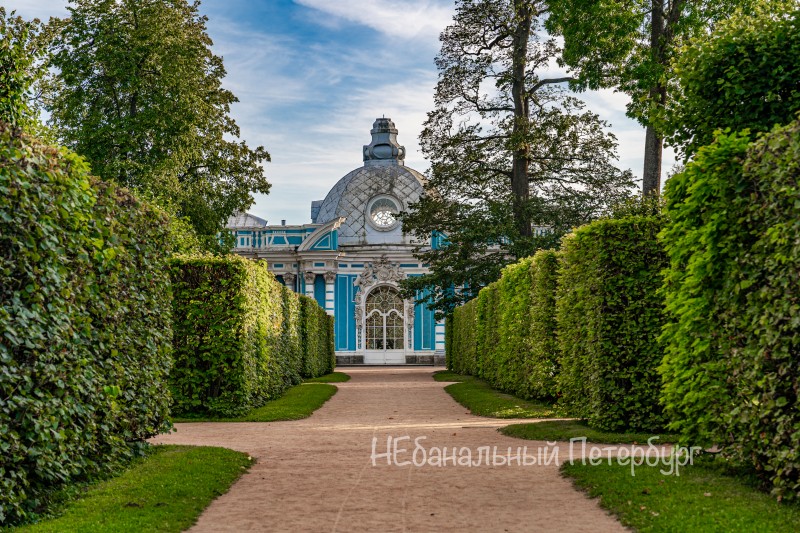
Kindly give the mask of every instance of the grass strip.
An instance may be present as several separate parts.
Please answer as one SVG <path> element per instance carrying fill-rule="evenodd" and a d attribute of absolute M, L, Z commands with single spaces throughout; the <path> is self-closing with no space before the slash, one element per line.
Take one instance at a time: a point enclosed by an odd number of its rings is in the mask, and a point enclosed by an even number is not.
<path fill-rule="evenodd" d="M 592 497 L 599 497 L 601 506 L 615 514 L 623 524 L 643 532 L 735 532 L 783 533 L 800 530 L 800 505 L 781 503 L 758 489 L 752 479 L 742 474 L 734 474 L 721 459 L 698 458 L 695 463 L 681 468 L 678 476 L 664 476 L 659 470 L 670 469 L 664 465 L 655 467 L 641 466 L 636 468 L 635 476 L 631 476 L 631 466 L 604 463 L 598 466 L 564 463 L 561 471 Z"/>
<path fill-rule="evenodd" d="M 333 372 L 319 377 L 318 377 L 305 380 L 305 383 L 332 383 L 347 382 L 352 378 L 348 374 L 341 372 Z"/>
<path fill-rule="evenodd" d="M 674 435 L 664 434 L 636 433 L 631 432 L 621 433 L 608 432 L 591 428 L 581 421 L 573 420 L 556 420 L 527 424 L 515 424 L 504 427 L 499 430 L 502 434 L 520 439 L 546 441 L 569 441 L 570 439 L 586 437 L 587 442 L 614 444 L 644 444 L 653 436 L 659 437 L 653 444 L 660 444 L 674 442 Z"/>
<path fill-rule="evenodd" d="M 79 495 L 62 506 L 59 516 L 19 528 L 14 531 L 37 533 L 85 532 L 110 531 L 122 533 L 129 532 L 180 532 L 190 527 L 212 500 L 225 493 L 253 462 L 246 454 L 223 448 L 161 445 L 152 447 L 148 456 L 136 461 L 118 476 L 86 487 Z"/>
<path fill-rule="evenodd" d="M 483 380 L 470 376 L 461 375 L 446 371 L 434 372 L 434 379 L 442 382 L 453 381 L 457 382 L 444 388 L 455 400 L 476 415 L 481 416 L 499 418 L 545 418 L 557 416 L 554 408 L 548 404 L 521 399 L 511 395 L 503 393 L 492 388 Z"/>
<path fill-rule="evenodd" d="M 337 389 L 334 385 L 319 383 L 308 383 L 289 388 L 284 395 L 240 417 L 230 418 L 215 418 L 202 415 L 189 415 L 174 418 L 174 422 L 268 422 L 294 420 L 306 418 L 319 408 L 336 393 Z"/>

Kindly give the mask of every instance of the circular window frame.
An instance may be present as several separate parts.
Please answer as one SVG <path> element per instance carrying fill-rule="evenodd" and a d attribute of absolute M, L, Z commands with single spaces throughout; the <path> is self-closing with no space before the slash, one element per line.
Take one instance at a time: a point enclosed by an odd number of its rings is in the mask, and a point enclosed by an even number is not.
<path fill-rule="evenodd" d="M 397 217 L 397 216 L 403 209 L 403 203 L 393 196 L 385 194 L 381 194 L 372 198 L 368 203 L 365 213 L 366 218 L 371 227 L 379 231 L 390 231 L 396 228 L 401 223 Z M 375 204 L 382 200 L 390 200 L 396 207 L 394 222 L 391 224 L 383 226 L 373 220 L 372 213 L 372 209 Z"/>

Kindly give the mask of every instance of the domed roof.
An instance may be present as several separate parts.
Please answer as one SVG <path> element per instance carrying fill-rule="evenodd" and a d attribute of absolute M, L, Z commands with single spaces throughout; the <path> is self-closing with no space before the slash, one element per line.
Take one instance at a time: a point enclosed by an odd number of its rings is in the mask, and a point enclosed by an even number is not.
<path fill-rule="evenodd" d="M 381 236 L 376 242 L 387 242 L 388 234 L 401 234 L 401 228 L 388 224 L 381 224 L 369 219 L 368 210 L 379 200 L 385 205 L 398 204 L 397 211 L 407 210 L 410 203 L 417 202 L 424 193 L 425 178 L 422 174 L 404 165 L 405 149 L 396 142 L 397 129 L 391 119 L 380 118 L 375 121 L 372 131 L 372 142 L 364 147 L 364 166 L 352 171 L 339 180 L 321 203 L 314 219 L 315 223 L 326 223 L 341 217 L 346 219 L 339 230 L 339 240 L 341 244 L 369 243 L 368 235 Z M 399 237 L 394 235 L 394 240 L 399 241 Z"/>

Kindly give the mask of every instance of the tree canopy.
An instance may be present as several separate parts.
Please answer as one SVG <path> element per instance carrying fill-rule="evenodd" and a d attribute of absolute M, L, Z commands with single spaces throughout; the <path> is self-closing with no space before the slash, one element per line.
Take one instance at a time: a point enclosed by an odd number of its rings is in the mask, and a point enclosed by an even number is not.
<path fill-rule="evenodd" d="M 38 118 L 42 103 L 41 91 L 48 78 L 45 66 L 45 59 L 48 53 L 49 32 L 46 25 L 37 19 L 26 21 L 14 12 L 8 13 L 4 7 L 0 6 L 0 120 L 15 125 L 41 137 L 45 130 Z"/>
<path fill-rule="evenodd" d="M 570 67 L 576 76 L 573 86 L 581 89 L 590 88 L 613 87 L 629 95 L 628 116 L 637 120 L 646 127 L 643 178 L 643 192 L 656 194 L 660 192 L 663 143 L 662 133 L 655 126 L 654 115 L 661 113 L 670 100 L 670 81 L 674 76 L 670 65 L 682 42 L 695 35 L 707 33 L 715 22 L 729 16 L 739 6 L 751 4 L 750 0 L 637 0 L 626 2 L 615 0 L 554 0 L 549 3 L 548 29 L 564 37 L 562 63 Z"/>
<path fill-rule="evenodd" d="M 543 19 L 547 6 L 542 0 L 459 0 L 453 22 L 441 35 L 442 48 L 435 62 L 440 72 L 434 100 L 436 108 L 428 114 L 421 137 L 422 150 L 431 162 L 429 193 L 403 217 L 404 229 L 423 243 L 433 235 L 444 236 L 445 246 L 417 249 L 418 256 L 431 266 L 431 273 L 406 282 L 409 293 L 427 289 L 425 298 L 443 312 L 471 297 L 482 286 L 498 277 L 501 267 L 542 247 L 553 246 L 564 232 L 597 216 L 607 205 L 628 194 L 633 183 L 630 172 L 621 172 L 614 164 L 617 142 L 602 120 L 565 89 L 569 78 L 546 75 L 561 50 L 556 40 L 543 34 Z"/>
<path fill-rule="evenodd" d="M 737 13 L 727 20 L 720 22 L 712 33 L 700 36 L 688 43 L 674 63 L 676 94 L 675 101 L 666 110 L 662 127 L 668 143 L 673 145 L 687 158 L 693 156 L 700 147 L 712 144 L 715 130 L 728 128 L 733 131 L 748 129 L 753 133 L 769 131 L 774 125 L 789 123 L 800 109 L 800 5 L 795 1 L 780 0 L 760 3 L 751 10 Z"/>
<path fill-rule="evenodd" d="M 221 85 L 225 73 L 222 58 L 211 53 L 212 42 L 206 32 L 206 18 L 199 13 L 199 2 L 189 3 L 183 0 L 72 0 L 69 17 L 56 41 L 52 64 L 57 70 L 62 85 L 50 104 L 51 119 L 63 143 L 87 158 L 95 174 L 135 190 L 139 194 L 153 199 L 177 216 L 188 218 L 196 232 L 212 246 L 227 217 L 237 210 L 247 209 L 253 202 L 252 192 L 267 193 L 270 187 L 260 166 L 270 158 L 263 146 L 252 148 L 239 139 L 240 130 L 228 112 L 236 97 Z"/>

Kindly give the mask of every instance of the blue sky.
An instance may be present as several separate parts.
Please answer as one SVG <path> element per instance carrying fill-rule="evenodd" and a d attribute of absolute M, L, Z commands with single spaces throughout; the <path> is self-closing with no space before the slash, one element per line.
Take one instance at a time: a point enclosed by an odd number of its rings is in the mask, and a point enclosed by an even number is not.
<path fill-rule="evenodd" d="M 310 201 L 323 198 L 340 177 L 361 164 L 361 146 L 369 142 L 369 130 L 375 118 L 384 115 L 393 119 L 399 130 L 398 140 L 407 148 L 406 164 L 423 172 L 429 167 L 419 151 L 418 136 L 427 112 L 432 109 L 437 72 L 433 60 L 439 49 L 438 34 L 451 21 L 453 0 L 204 0 L 200 10 L 209 17 L 208 28 L 216 54 L 223 56 L 228 75 L 224 83 L 241 101 L 231 109 L 249 145 L 263 145 L 270 153 L 273 161 L 265 165 L 265 173 L 273 186 L 269 195 L 258 195 L 250 211 L 274 224 L 285 218 L 289 224 L 310 222 Z M 644 129 L 624 115 L 626 97 L 608 90 L 581 95 L 591 109 L 610 122 L 619 142 L 620 166 L 641 175 Z M 0 0 L 8 10 L 16 9 L 24 18 L 66 16 L 67 0 Z M 675 162 L 671 151 L 665 151 L 664 174 Z"/>

